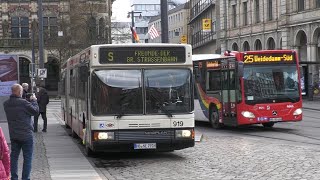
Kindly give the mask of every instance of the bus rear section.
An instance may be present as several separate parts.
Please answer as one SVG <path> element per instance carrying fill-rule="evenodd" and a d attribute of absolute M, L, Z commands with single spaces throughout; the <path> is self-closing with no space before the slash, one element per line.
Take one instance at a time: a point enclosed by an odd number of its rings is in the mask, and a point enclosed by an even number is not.
<path fill-rule="evenodd" d="M 204 114 L 202 120 L 206 120 L 210 122 L 214 128 L 219 128 L 223 125 L 237 126 L 242 125 L 257 124 L 261 124 L 267 127 L 271 127 L 277 122 L 302 121 L 302 104 L 299 73 L 296 54 L 294 51 L 286 50 L 276 51 L 255 51 L 242 53 L 236 52 L 231 56 L 227 56 L 220 58 L 196 61 L 194 63 L 196 85 L 201 112 L 194 112 L 197 120 L 197 114 Z M 197 106 L 195 102 L 195 110 L 197 111 Z"/>

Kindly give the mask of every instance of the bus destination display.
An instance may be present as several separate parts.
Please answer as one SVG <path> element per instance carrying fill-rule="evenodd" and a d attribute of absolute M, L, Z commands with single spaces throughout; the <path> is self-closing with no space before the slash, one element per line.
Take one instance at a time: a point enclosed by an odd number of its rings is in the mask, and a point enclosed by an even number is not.
<path fill-rule="evenodd" d="M 295 63 L 294 58 L 294 54 L 245 54 L 244 57 L 244 63 L 247 64 L 251 64 L 272 63 Z"/>
<path fill-rule="evenodd" d="M 100 48 L 99 55 L 99 62 L 102 64 L 158 64 L 185 63 L 186 56 L 184 47 L 156 47 L 158 48 L 152 47 L 125 47 L 127 48 L 119 47 L 120 48 L 114 47 L 110 48 L 109 46 L 104 48 Z"/>

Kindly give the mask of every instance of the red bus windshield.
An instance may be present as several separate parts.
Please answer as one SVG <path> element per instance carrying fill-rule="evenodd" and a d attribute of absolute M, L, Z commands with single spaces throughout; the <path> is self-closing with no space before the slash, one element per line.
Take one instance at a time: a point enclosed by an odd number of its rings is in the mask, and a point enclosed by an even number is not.
<path fill-rule="evenodd" d="M 296 64 L 292 63 L 293 64 L 262 64 L 264 65 L 256 64 L 244 64 L 244 88 L 245 102 L 248 104 L 273 103 L 278 102 L 298 102 L 300 99 L 300 95 L 298 82 L 298 73 Z"/>

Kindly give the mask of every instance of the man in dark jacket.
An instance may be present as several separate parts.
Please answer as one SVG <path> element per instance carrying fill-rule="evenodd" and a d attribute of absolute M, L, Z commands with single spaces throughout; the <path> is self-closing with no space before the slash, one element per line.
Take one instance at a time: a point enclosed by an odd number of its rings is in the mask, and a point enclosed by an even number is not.
<path fill-rule="evenodd" d="M 38 115 L 34 117 L 34 132 L 37 132 L 38 128 L 38 119 L 41 113 L 41 116 L 44 122 L 43 127 L 42 133 L 43 132 L 47 132 L 47 124 L 46 109 L 47 105 L 49 102 L 49 97 L 45 88 L 40 86 L 39 91 L 36 96 L 37 96 L 37 100 L 39 107 L 39 113 Z"/>
<path fill-rule="evenodd" d="M 22 98 L 23 90 L 22 86 L 18 84 L 14 84 L 11 88 L 12 92 L 11 98 L 3 103 L 8 123 L 11 143 L 11 153 L 10 157 L 11 165 L 11 180 L 18 180 L 18 160 L 21 148 L 23 152 L 23 164 L 22 179 L 30 179 L 31 167 L 32 163 L 33 145 L 33 129 L 31 117 L 36 115 L 39 113 L 39 109 L 36 98 L 33 94 L 30 98 L 30 102 Z"/>

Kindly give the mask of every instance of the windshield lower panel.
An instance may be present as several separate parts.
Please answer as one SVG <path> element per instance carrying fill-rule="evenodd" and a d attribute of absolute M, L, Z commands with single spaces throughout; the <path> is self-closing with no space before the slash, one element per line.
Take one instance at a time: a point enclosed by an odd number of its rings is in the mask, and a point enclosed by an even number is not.
<path fill-rule="evenodd" d="M 143 104 L 141 80 L 142 74 L 141 70 L 100 70 L 98 71 L 94 71 L 92 77 L 92 90 L 91 95 L 92 101 L 91 107 L 93 115 L 114 115 L 135 114 L 143 114 Z"/>
<path fill-rule="evenodd" d="M 191 74 L 190 70 L 186 69 L 155 69 L 151 70 L 145 70 L 145 78 L 144 76 L 146 91 L 146 114 L 165 114 L 191 112 L 192 110 L 192 105 L 193 105 L 191 100 L 192 96 L 191 84 Z"/>
<path fill-rule="evenodd" d="M 283 102 L 299 102 L 300 98 L 298 75 L 297 69 L 295 64 L 291 65 L 263 65 L 246 65 L 244 68 L 244 88 L 245 102 L 248 104 L 270 103 Z"/>

